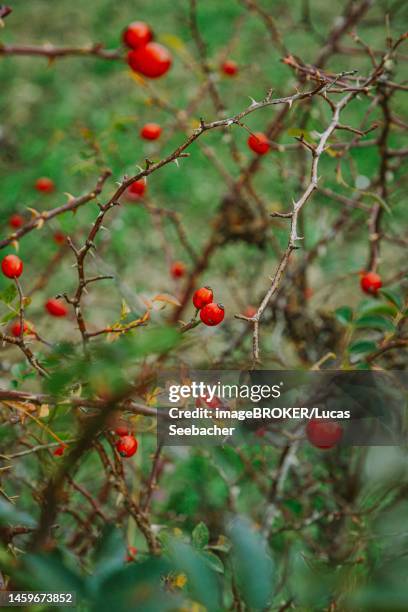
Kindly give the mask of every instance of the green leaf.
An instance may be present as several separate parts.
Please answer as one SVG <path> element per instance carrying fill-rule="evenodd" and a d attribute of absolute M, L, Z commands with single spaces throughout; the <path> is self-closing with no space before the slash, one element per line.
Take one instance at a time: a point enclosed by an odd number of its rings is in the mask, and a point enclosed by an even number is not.
<path fill-rule="evenodd" d="M 394 332 L 395 328 L 394 324 L 388 319 L 382 316 L 378 315 L 362 315 L 355 323 L 355 328 L 370 328 L 384 330 Z"/>
<path fill-rule="evenodd" d="M 374 315 L 378 314 L 383 315 L 394 317 L 398 312 L 394 305 L 378 302 L 368 301 L 370 302 L 364 302 L 359 306 L 358 310 L 359 314 L 363 315 Z"/>
<path fill-rule="evenodd" d="M 13 301 L 17 296 L 17 289 L 15 285 L 14 284 L 10 284 L 4 291 L 0 293 L 0 301 L 1 301 L 8 305 L 12 303 Z"/>
<path fill-rule="evenodd" d="M 243 471 L 243 465 L 242 460 L 237 453 L 236 450 L 228 446 L 222 447 L 214 447 L 211 458 L 218 470 L 224 474 L 224 478 L 230 483 L 233 483 Z"/>
<path fill-rule="evenodd" d="M 26 570 L 30 577 L 30 583 L 32 580 L 39 590 L 49 588 L 51 584 L 54 591 L 68 592 L 71 591 L 76 593 L 78 597 L 85 594 L 85 587 L 83 579 L 72 569 L 68 566 L 59 551 L 55 551 L 47 554 L 28 554 L 24 556 L 24 563 Z"/>
<path fill-rule="evenodd" d="M 1 319 L 1 323 L 4 324 L 5 324 L 17 317 L 17 313 L 11 312 L 7 314 Z"/>
<path fill-rule="evenodd" d="M 229 529 L 229 535 L 232 542 L 232 549 L 231 553 L 233 565 L 239 589 L 245 601 L 249 608 L 264 608 L 269 606 L 273 590 L 273 586 L 274 564 L 267 547 L 267 542 L 259 533 L 255 532 L 247 521 L 242 519 L 235 519 Z"/>
<path fill-rule="evenodd" d="M 213 544 L 208 545 L 208 548 L 213 550 L 222 552 L 227 553 L 229 553 L 231 549 L 231 542 L 226 536 L 220 535 L 217 542 Z"/>
<path fill-rule="evenodd" d="M 177 570 L 186 574 L 188 580 L 187 584 L 188 590 L 194 600 L 198 601 L 207 608 L 208 612 L 217 612 L 221 609 L 219 587 L 216 575 L 203 558 L 201 554 L 192 547 L 178 540 L 173 540 L 169 552 L 171 559 Z"/>
<path fill-rule="evenodd" d="M 192 542 L 195 548 L 200 549 L 204 548 L 208 544 L 209 540 L 209 531 L 206 525 L 201 521 L 194 529 L 192 533 Z"/>
<path fill-rule="evenodd" d="M 351 307 L 347 306 L 343 306 L 335 310 L 335 316 L 336 318 L 341 324 L 346 325 L 350 324 L 353 318 L 353 311 Z"/>
<path fill-rule="evenodd" d="M 359 355 L 364 355 L 368 353 L 374 352 L 377 348 L 376 343 L 369 341 L 356 341 L 348 347 L 348 352 L 354 356 Z"/>
<path fill-rule="evenodd" d="M 108 576 L 106 580 L 101 584 L 97 593 L 93 598 L 92 605 L 89 609 L 90 612 L 128 612 L 139 610 L 143 612 L 168 612 L 180 609 L 182 601 L 178 593 L 173 593 L 163 587 L 163 579 L 175 570 L 165 558 L 151 558 L 143 562 L 128 564 L 123 564 L 122 568 Z"/>
<path fill-rule="evenodd" d="M 129 374 L 123 367 L 124 362 L 130 367 L 135 364 L 141 359 L 151 354 L 163 354 L 175 346 L 180 339 L 180 334 L 176 329 L 168 327 L 159 327 L 152 329 L 140 328 L 135 335 L 123 336 L 113 343 L 96 344 L 90 349 L 92 359 L 87 359 L 71 350 L 66 354 L 62 345 L 58 347 L 49 358 L 49 362 L 54 364 L 51 375 L 47 380 L 45 384 L 48 391 L 53 394 L 61 394 L 68 385 L 86 380 L 90 389 L 97 390 L 102 386 L 107 389 L 113 394 L 122 392 L 129 384 Z"/>
<path fill-rule="evenodd" d="M 118 529 L 111 525 L 108 525 L 102 536 L 98 541 L 94 554 L 94 564 L 95 562 L 93 578 L 96 578 L 96 582 L 100 582 L 101 578 L 105 578 L 114 571 L 123 566 L 126 551 L 126 547 L 121 533 Z"/>
<path fill-rule="evenodd" d="M 380 292 L 386 299 L 392 303 L 397 307 L 399 311 L 401 311 L 403 307 L 403 300 L 401 296 L 397 293 L 388 289 L 381 289 Z"/>
<path fill-rule="evenodd" d="M 207 563 L 210 568 L 219 573 L 223 574 L 224 572 L 224 566 L 222 562 L 219 558 L 218 556 L 211 552 L 207 551 L 203 551 L 202 556 Z"/>
<path fill-rule="evenodd" d="M 348 609 L 361 610 L 361 612 L 383 612 L 384 610 L 396 612 L 403 612 L 408 609 L 408 593 L 406 587 L 398 584 L 377 584 L 372 584 L 367 587 L 361 587 L 347 596 Z"/>

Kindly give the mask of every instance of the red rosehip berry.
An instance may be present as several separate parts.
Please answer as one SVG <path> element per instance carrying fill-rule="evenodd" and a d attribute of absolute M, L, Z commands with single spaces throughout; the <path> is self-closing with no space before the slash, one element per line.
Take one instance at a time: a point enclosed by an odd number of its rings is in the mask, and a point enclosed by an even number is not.
<path fill-rule="evenodd" d="M 66 242 L 66 236 L 63 232 L 58 230 L 54 233 L 53 238 L 54 242 L 59 245 L 64 245 Z"/>
<path fill-rule="evenodd" d="M 198 289 L 194 292 L 192 300 L 194 305 L 197 309 L 201 309 L 205 306 L 213 301 L 213 292 L 211 288 L 206 286 L 207 287 L 202 287 Z"/>
<path fill-rule="evenodd" d="M 136 547 L 132 546 L 129 546 L 127 550 L 126 561 L 128 563 L 133 562 L 135 559 L 138 551 Z"/>
<path fill-rule="evenodd" d="M 5 276 L 9 278 L 18 278 L 22 274 L 23 270 L 23 263 L 19 257 L 15 255 L 11 254 L 3 258 L 1 266 L 2 267 L 2 271 Z"/>
<path fill-rule="evenodd" d="M 203 323 L 208 326 L 215 326 L 222 322 L 224 318 L 225 313 L 224 308 L 222 304 L 217 304 L 212 302 L 204 306 L 200 311 L 200 318 Z"/>
<path fill-rule="evenodd" d="M 124 30 L 122 35 L 122 39 L 125 45 L 133 49 L 146 44 L 150 42 L 153 38 L 153 34 L 149 26 L 144 22 L 138 21 L 130 23 L 128 27 Z"/>
<path fill-rule="evenodd" d="M 255 430 L 255 436 L 262 438 L 267 434 L 267 428 L 264 426 L 262 426 Z"/>
<path fill-rule="evenodd" d="M 115 433 L 120 437 L 129 436 L 127 435 L 131 434 L 130 428 L 126 425 L 120 425 L 115 428 Z"/>
<path fill-rule="evenodd" d="M 45 193 L 50 193 L 54 191 L 55 187 L 53 180 L 47 177 L 42 177 L 38 179 L 37 179 L 35 183 L 35 189 L 38 191 Z"/>
<path fill-rule="evenodd" d="M 236 62 L 232 60 L 227 60 L 222 63 L 221 68 L 222 71 L 225 75 L 230 76 L 235 76 L 238 72 L 238 66 Z"/>
<path fill-rule="evenodd" d="M 149 78 L 159 78 L 167 72 L 171 66 L 172 62 L 172 58 L 170 52 L 163 46 L 157 43 L 150 42 L 129 52 L 128 55 L 128 63 L 131 69 Z"/>
<path fill-rule="evenodd" d="M 10 330 L 11 334 L 15 337 L 20 337 L 21 333 L 21 325 L 19 321 L 17 321 L 11 326 Z M 34 332 L 33 327 L 28 325 L 27 322 L 24 322 L 23 331 L 24 334 L 32 333 Z"/>
<path fill-rule="evenodd" d="M 54 451 L 53 454 L 55 456 L 62 456 L 64 453 L 66 447 L 64 444 L 60 444 Z"/>
<path fill-rule="evenodd" d="M 143 126 L 143 127 L 140 132 L 140 135 L 143 139 L 148 140 L 155 140 L 159 138 L 162 132 L 162 129 L 160 125 L 155 123 L 148 123 Z"/>
<path fill-rule="evenodd" d="M 306 435 L 310 443 L 314 446 L 320 449 L 329 449 L 335 446 L 341 440 L 343 433 L 343 429 L 341 425 L 333 421 L 318 419 L 312 419 L 308 421 L 306 428 Z"/>
<path fill-rule="evenodd" d="M 176 279 L 179 278 L 183 277 L 186 271 L 186 267 L 184 263 L 180 261 L 175 261 L 171 266 L 170 272 L 172 277 Z"/>
<path fill-rule="evenodd" d="M 147 187 L 146 182 L 142 179 L 135 181 L 127 188 L 126 193 L 126 200 L 132 201 L 139 200 L 143 196 L 145 192 Z"/>
<path fill-rule="evenodd" d="M 116 444 L 116 448 L 120 455 L 125 458 L 129 458 L 136 453 L 138 447 L 138 443 L 136 439 L 133 435 L 126 435 L 121 437 Z"/>
<path fill-rule="evenodd" d="M 251 305 L 250 305 L 248 306 L 247 306 L 243 314 L 247 317 L 249 318 L 253 318 L 257 313 L 257 308 Z"/>
<path fill-rule="evenodd" d="M 45 307 L 49 314 L 55 317 L 64 317 L 68 314 L 68 310 L 65 304 L 59 299 L 51 298 L 46 302 Z"/>
<path fill-rule="evenodd" d="M 21 215 L 17 214 L 14 214 L 10 217 L 9 222 L 9 226 L 15 229 L 17 229 L 23 226 L 24 224 L 24 219 Z"/>
<path fill-rule="evenodd" d="M 259 155 L 263 155 L 267 153 L 270 149 L 270 145 L 268 137 L 264 133 L 260 132 L 255 133 L 250 135 L 248 139 L 247 143 L 250 149 Z"/>
<path fill-rule="evenodd" d="M 377 273 L 373 272 L 366 272 L 361 276 L 360 283 L 361 288 L 364 292 L 369 294 L 376 295 L 378 291 L 382 286 L 382 279 Z"/>

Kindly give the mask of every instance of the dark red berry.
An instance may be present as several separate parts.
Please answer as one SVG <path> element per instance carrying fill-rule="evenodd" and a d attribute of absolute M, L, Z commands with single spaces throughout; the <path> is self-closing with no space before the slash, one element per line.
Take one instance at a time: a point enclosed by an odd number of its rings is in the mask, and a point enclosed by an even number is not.
<path fill-rule="evenodd" d="M 316 447 L 322 449 L 329 449 L 335 446 L 341 440 L 343 433 L 343 429 L 341 425 L 333 421 L 318 419 L 312 419 L 308 421 L 306 428 L 306 434 L 310 443 Z"/>
<path fill-rule="evenodd" d="M 153 34 L 149 26 L 144 22 L 138 21 L 130 23 L 128 27 L 123 31 L 122 37 L 124 44 L 133 49 L 135 49 L 150 42 L 153 38 Z"/>
<path fill-rule="evenodd" d="M 120 455 L 125 458 L 128 458 L 132 456 L 136 453 L 138 447 L 138 443 L 136 439 L 133 435 L 126 435 L 121 437 L 116 444 L 116 448 Z"/>
<path fill-rule="evenodd" d="M 186 267 L 184 263 L 180 261 L 175 261 L 171 266 L 170 272 L 173 278 L 179 278 L 183 277 L 186 271 Z"/>
<path fill-rule="evenodd" d="M 64 453 L 66 447 L 64 444 L 60 444 L 54 451 L 53 454 L 55 456 L 62 456 Z"/>
<path fill-rule="evenodd" d="M 162 129 L 160 125 L 155 123 L 148 123 L 143 126 L 143 127 L 140 132 L 140 135 L 143 139 L 148 140 L 155 140 L 159 138 L 162 132 Z"/>
<path fill-rule="evenodd" d="M 222 63 L 221 68 L 222 71 L 225 75 L 230 76 L 235 76 L 238 72 L 238 66 L 236 62 L 232 60 L 227 60 Z"/>
<path fill-rule="evenodd" d="M 265 436 L 267 432 L 267 428 L 264 426 L 262 426 L 255 430 L 255 436 L 259 437 L 261 438 Z"/>
<path fill-rule="evenodd" d="M 250 135 L 248 139 L 247 143 L 250 149 L 259 155 L 263 155 L 267 153 L 270 149 L 270 145 L 268 137 L 264 134 L 260 132 L 255 133 Z"/>
<path fill-rule="evenodd" d="M 150 42 L 145 45 L 141 46 L 136 49 L 129 52 L 128 55 L 128 63 L 132 70 L 141 74 L 149 78 L 159 78 L 167 72 L 171 66 L 172 62 L 172 58 L 170 52 L 163 46 L 157 43 Z"/>
<path fill-rule="evenodd" d="M 47 177 L 42 177 L 38 179 L 37 179 L 35 183 L 35 189 L 41 192 L 46 193 L 50 193 L 54 191 L 55 187 L 53 180 Z"/>
<path fill-rule="evenodd" d="M 377 273 L 373 272 L 366 272 L 361 276 L 360 283 L 361 288 L 364 292 L 369 294 L 376 295 L 378 291 L 382 286 L 382 279 Z"/>
<path fill-rule="evenodd" d="M 10 217 L 9 222 L 9 226 L 15 229 L 17 229 L 23 226 L 24 224 L 24 219 L 21 215 L 17 214 L 14 214 Z"/>
<path fill-rule="evenodd" d="M 192 298 L 194 306 L 198 309 L 202 308 L 213 301 L 213 290 L 209 287 L 201 287 L 195 291 Z"/>
<path fill-rule="evenodd" d="M 222 322 L 224 318 L 225 313 L 224 308 L 221 304 L 217 304 L 212 302 L 204 306 L 200 311 L 200 316 L 201 320 L 205 325 L 210 326 L 215 326 Z"/>
<path fill-rule="evenodd" d="M 2 267 L 2 271 L 5 276 L 9 278 L 18 278 L 22 274 L 23 270 L 23 263 L 19 257 L 15 255 L 11 254 L 3 258 L 1 266 Z"/>
<path fill-rule="evenodd" d="M 65 303 L 58 299 L 52 298 L 46 302 L 45 307 L 49 314 L 55 317 L 64 317 L 68 314 L 68 310 Z"/>
<path fill-rule="evenodd" d="M 59 245 L 64 245 L 66 242 L 66 235 L 61 231 L 58 230 L 54 233 L 53 238 L 55 243 Z"/>

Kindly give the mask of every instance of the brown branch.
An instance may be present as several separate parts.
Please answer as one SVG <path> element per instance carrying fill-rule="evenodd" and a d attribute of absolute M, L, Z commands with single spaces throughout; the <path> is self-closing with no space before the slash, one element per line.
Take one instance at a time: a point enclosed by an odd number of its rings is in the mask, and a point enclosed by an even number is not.
<path fill-rule="evenodd" d="M 52 219 L 66 212 L 74 211 L 85 204 L 94 199 L 101 193 L 105 182 L 111 175 L 111 170 L 105 170 L 98 179 L 95 188 L 87 194 L 74 198 L 70 197 L 67 203 L 63 205 L 39 214 L 7 238 L 0 241 L 0 249 L 5 247 L 24 236 L 28 233 L 35 229 L 41 229 L 44 223 L 48 222 Z"/>
<path fill-rule="evenodd" d="M 199 55 L 201 70 L 208 83 L 208 90 L 217 113 L 220 117 L 224 113 L 225 107 L 214 81 L 214 76 L 207 59 L 207 50 L 205 42 L 199 30 L 197 16 L 197 0 L 189 0 L 190 8 L 190 27 L 193 39 L 195 42 Z"/>
<path fill-rule="evenodd" d="M 320 158 L 326 148 L 328 140 L 333 133 L 338 128 L 340 114 L 343 109 L 354 97 L 356 93 L 350 92 L 345 97 L 336 104 L 331 123 L 321 135 L 317 146 L 311 151 L 312 159 L 310 181 L 302 195 L 293 205 L 291 216 L 291 224 L 288 245 L 282 256 L 277 268 L 272 278 L 272 282 L 269 288 L 260 304 L 254 317 L 249 318 L 242 315 L 236 315 L 236 318 L 244 319 L 253 323 L 253 355 L 254 363 L 259 362 L 259 323 L 272 297 L 277 291 L 290 260 L 290 257 L 293 251 L 298 248 L 297 242 L 301 239 L 298 235 L 298 229 L 297 225 L 300 212 L 303 207 L 317 188 L 318 182 L 318 167 Z"/>
<path fill-rule="evenodd" d="M 267 29 L 270 34 L 271 38 L 273 44 L 279 52 L 285 55 L 287 54 L 287 49 L 283 42 L 282 37 L 273 17 L 265 10 L 254 0 L 241 0 L 241 3 L 245 6 L 251 11 L 259 15 L 265 25 Z"/>
<path fill-rule="evenodd" d="M 144 513 L 148 512 L 151 500 L 157 480 L 160 467 L 161 454 L 162 450 L 162 444 L 158 443 L 157 447 L 152 460 L 152 465 L 145 492 L 144 499 L 141 505 L 141 509 Z"/>
<path fill-rule="evenodd" d="M 40 376 L 44 377 L 49 376 L 47 372 L 40 364 L 30 348 L 27 344 L 24 333 L 25 317 L 25 300 L 20 283 L 16 277 L 14 280 L 16 285 L 19 297 L 19 313 L 20 333 L 19 337 L 14 337 L 0 332 L 0 340 L 6 343 L 17 346 L 25 356 L 30 365 L 37 371 Z"/>
<path fill-rule="evenodd" d="M 394 350 L 398 348 L 404 348 L 408 347 L 408 339 L 400 339 L 398 340 L 393 340 L 388 342 L 383 346 L 376 351 L 370 354 L 366 357 L 366 361 L 370 363 L 376 360 L 378 357 L 391 350 Z"/>
<path fill-rule="evenodd" d="M 101 43 L 97 43 L 81 47 L 59 47 L 52 45 L 34 46 L 36 45 L 10 45 L 0 44 L 0 55 L 15 56 L 29 56 L 34 57 L 36 56 L 48 58 L 50 60 L 71 56 L 91 56 L 106 60 L 119 60 L 124 59 L 124 54 L 122 50 L 106 50 Z"/>

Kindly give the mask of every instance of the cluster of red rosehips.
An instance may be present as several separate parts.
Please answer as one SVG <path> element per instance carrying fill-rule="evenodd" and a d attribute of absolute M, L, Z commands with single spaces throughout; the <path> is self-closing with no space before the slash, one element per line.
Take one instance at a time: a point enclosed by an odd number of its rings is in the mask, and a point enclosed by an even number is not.
<path fill-rule="evenodd" d="M 127 426 L 117 426 L 115 430 L 116 435 L 119 436 L 119 440 L 116 443 L 116 448 L 118 452 L 121 456 L 125 458 L 129 458 L 134 455 L 137 451 L 138 447 L 138 442 L 131 431 Z"/>
<path fill-rule="evenodd" d="M 122 36 L 124 44 L 131 49 L 128 53 L 127 58 L 127 62 L 132 70 L 148 78 L 158 78 L 165 74 L 170 68 L 172 64 L 172 56 L 166 47 L 153 41 L 153 32 L 146 22 L 137 21 L 130 24 L 124 31 Z"/>
<path fill-rule="evenodd" d="M 201 287 L 194 292 L 192 300 L 195 307 L 199 312 L 201 321 L 208 326 L 215 326 L 221 323 L 224 319 L 225 313 L 223 305 L 218 303 L 213 302 L 213 292 L 211 288 L 207 287 Z"/>
<path fill-rule="evenodd" d="M 127 58 L 127 62 L 132 70 L 148 78 L 158 78 L 165 74 L 170 68 L 172 64 L 172 57 L 168 49 L 162 45 L 153 41 L 154 36 L 152 30 L 149 25 L 141 21 L 134 21 L 123 32 L 122 38 L 125 45 L 131 49 L 128 53 Z M 236 62 L 230 59 L 226 59 L 220 66 L 221 71 L 227 76 L 232 77 L 238 73 L 238 66 Z"/>

